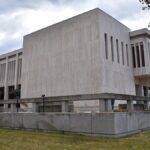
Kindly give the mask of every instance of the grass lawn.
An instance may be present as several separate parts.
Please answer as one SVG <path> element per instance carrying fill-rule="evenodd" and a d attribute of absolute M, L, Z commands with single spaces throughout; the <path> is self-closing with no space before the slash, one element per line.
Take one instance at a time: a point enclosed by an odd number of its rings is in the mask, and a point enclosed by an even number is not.
<path fill-rule="evenodd" d="M 16 130 L 4 129 L 0 129 L 0 150 L 150 150 L 150 131 L 144 132 L 127 138 L 115 139 L 102 138 L 83 136 L 71 134 L 67 134 L 49 133 L 40 132 L 24 131 Z"/>

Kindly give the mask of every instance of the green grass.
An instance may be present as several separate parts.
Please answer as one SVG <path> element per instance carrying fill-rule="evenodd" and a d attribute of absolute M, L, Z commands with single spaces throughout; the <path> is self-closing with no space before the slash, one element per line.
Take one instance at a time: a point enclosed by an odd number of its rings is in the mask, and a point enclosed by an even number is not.
<path fill-rule="evenodd" d="M 71 134 L 67 134 L 49 133 L 40 132 L 24 131 L 16 130 L 4 129 L 0 129 L 0 150 L 150 150 L 150 131 L 144 132 L 127 138 L 115 139 L 102 138 L 83 136 Z"/>

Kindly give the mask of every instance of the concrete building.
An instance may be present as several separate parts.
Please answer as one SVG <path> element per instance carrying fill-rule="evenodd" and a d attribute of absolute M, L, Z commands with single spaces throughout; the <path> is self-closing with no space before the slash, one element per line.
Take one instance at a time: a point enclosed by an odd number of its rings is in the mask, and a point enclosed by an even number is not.
<path fill-rule="evenodd" d="M 14 51 L 0 56 L 0 100 L 14 99 L 15 97 L 14 90 L 17 89 L 21 90 L 21 81 L 22 63 L 22 49 L 21 49 Z M 1 107 L 5 107 L 5 109 L 10 109 L 11 107 L 10 103 L 9 105 L 5 104 L 5 106 L 1 105 Z"/>
<path fill-rule="evenodd" d="M 40 30 L 25 36 L 24 35 L 23 47 L 22 49 L 0 56 L 0 100 L 6 100 L 12 98 L 9 93 L 18 87 L 21 89 L 21 98 L 37 98 L 44 94 L 48 97 L 55 96 L 78 95 L 105 93 L 111 93 L 148 96 L 150 84 L 150 31 L 147 29 L 143 29 L 136 31 L 130 32 L 130 29 L 98 8 L 56 24 Z M 77 111 L 88 111 L 97 110 L 99 103 L 99 99 L 91 102 L 87 101 L 83 102 L 74 102 L 74 109 Z M 32 107 L 32 105 L 27 105 L 27 107 Z M 10 108 L 10 106 L 6 106 L 5 107 Z"/>

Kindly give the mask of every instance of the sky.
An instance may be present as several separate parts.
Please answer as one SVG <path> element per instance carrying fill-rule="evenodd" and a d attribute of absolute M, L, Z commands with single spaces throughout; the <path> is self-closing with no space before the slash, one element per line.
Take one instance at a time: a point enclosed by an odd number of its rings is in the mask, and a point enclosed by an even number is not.
<path fill-rule="evenodd" d="M 40 29 L 51 25 L 61 21 L 77 15 L 92 9 L 97 8 L 101 9 L 127 26 L 132 30 L 136 30 L 142 28 L 147 28 L 150 21 L 150 10 L 143 11 L 141 3 L 139 3 L 139 0 L 0 0 L 0 55 L 17 49 L 22 48 L 23 40 L 23 36 Z"/>

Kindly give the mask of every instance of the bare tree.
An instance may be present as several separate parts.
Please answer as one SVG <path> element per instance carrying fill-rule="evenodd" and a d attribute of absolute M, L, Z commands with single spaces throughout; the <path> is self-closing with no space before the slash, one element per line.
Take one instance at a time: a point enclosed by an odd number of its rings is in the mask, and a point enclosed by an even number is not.
<path fill-rule="evenodd" d="M 148 9 L 150 9 L 150 0 L 139 0 L 143 5 L 143 10 Z"/>
<path fill-rule="evenodd" d="M 139 0 L 140 2 L 140 4 L 141 2 L 143 6 L 142 9 L 145 10 L 147 9 L 150 10 L 150 0 Z M 150 22 L 148 26 L 149 28 L 150 26 Z"/>

